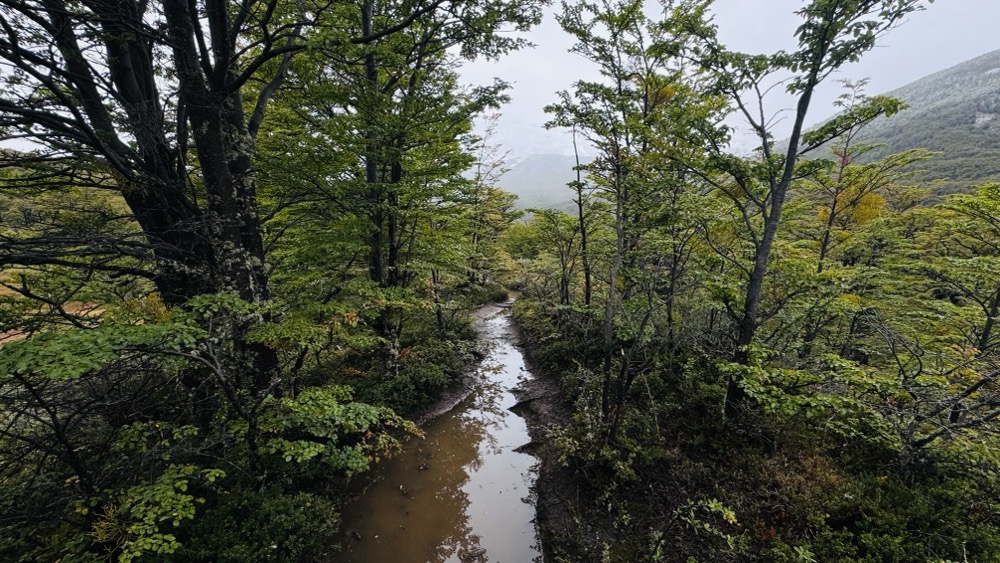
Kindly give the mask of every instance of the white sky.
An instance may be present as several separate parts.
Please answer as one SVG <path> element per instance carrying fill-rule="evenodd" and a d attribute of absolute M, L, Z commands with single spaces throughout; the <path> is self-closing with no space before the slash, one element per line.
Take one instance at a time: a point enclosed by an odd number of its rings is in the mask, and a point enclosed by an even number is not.
<path fill-rule="evenodd" d="M 950 67 L 977 56 L 1000 48 L 1000 0 L 937 0 L 924 11 L 913 14 L 904 24 L 884 37 L 879 45 L 859 62 L 844 67 L 821 87 L 813 101 L 808 122 L 815 123 L 833 114 L 832 102 L 842 90 L 835 80 L 870 78 L 867 93 L 877 94 L 898 88 L 924 76 Z M 567 134 L 541 129 L 547 118 L 542 109 L 547 104 L 555 102 L 557 90 L 571 90 L 574 80 L 596 78 L 596 72 L 586 60 L 567 52 L 574 42 L 559 27 L 552 16 L 557 6 L 547 12 L 543 23 L 527 36 L 537 47 L 509 55 L 498 62 L 477 62 L 469 64 L 461 71 L 465 80 L 473 84 L 488 83 L 495 75 L 515 84 L 510 92 L 513 101 L 502 110 L 499 139 L 515 157 L 536 153 L 572 153 Z M 804 4 L 804 0 L 716 0 L 714 10 L 721 40 L 732 49 L 747 52 L 769 52 L 795 49 L 794 31 L 800 20 L 793 12 Z M 786 98 L 774 100 L 773 111 L 791 107 L 793 101 Z M 784 137 L 779 126 L 775 137 Z"/>

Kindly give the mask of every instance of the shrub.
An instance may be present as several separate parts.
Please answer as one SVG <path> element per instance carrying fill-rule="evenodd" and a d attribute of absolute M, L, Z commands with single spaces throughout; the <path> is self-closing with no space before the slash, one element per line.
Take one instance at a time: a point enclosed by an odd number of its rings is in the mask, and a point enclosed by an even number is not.
<path fill-rule="evenodd" d="M 247 561 L 275 563 L 308 561 L 329 554 L 334 549 L 339 517 L 332 502 L 322 497 L 307 493 L 287 494 L 277 489 L 266 489 L 262 491 L 234 492 L 219 498 L 216 505 L 206 510 L 188 529 L 189 535 L 173 555 L 157 559 L 162 562 L 173 561 L 216 563 L 242 563 Z"/>

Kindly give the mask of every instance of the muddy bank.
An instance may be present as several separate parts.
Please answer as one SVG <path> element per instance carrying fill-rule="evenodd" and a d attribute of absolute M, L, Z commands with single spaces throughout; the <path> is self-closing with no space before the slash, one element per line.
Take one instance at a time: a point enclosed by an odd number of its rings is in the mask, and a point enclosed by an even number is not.
<path fill-rule="evenodd" d="M 557 562 L 555 554 L 564 552 L 564 543 L 576 533 L 578 526 L 573 517 L 576 512 L 576 504 L 574 500 L 578 493 L 572 472 L 559 463 L 558 454 L 550 439 L 549 428 L 567 424 L 571 411 L 563 401 L 557 381 L 550 375 L 534 372 L 534 378 L 522 384 L 514 393 L 520 401 L 511 409 L 525 419 L 531 441 L 524 449 L 537 458 L 537 475 L 533 489 L 535 502 L 537 532 L 543 551 L 543 562 Z"/>
<path fill-rule="evenodd" d="M 559 374 L 545 370 L 533 356 L 535 346 L 526 332 L 519 329 L 515 320 L 514 327 L 518 335 L 518 343 L 533 377 L 514 391 L 520 401 L 511 409 L 526 420 L 531 441 L 527 449 L 538 459 L 538 473 L 534 487 L 538 536 L 543 549 L 543 560 L 547 563 L 588 563 L 606 560 L 621 560 L 605 552 L 607 546 L 615 544 L 616 523 L 606 502 L 600 500 L 604 492 L 593 484 L 593 480 L 560 462 L 560 452 L 554 443 L 553 430 L 565 428 L 572 421 L 573 407 L 567 400 L 559 379 Z"/>

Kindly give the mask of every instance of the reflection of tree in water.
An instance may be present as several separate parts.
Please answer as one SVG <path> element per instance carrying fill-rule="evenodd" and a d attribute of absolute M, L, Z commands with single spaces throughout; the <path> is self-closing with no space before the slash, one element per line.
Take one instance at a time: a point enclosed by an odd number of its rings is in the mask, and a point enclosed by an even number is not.
<path fill-rule="evenodd" d="M 502 396 L 510 386 L 517 383 L 519 374 L 511 374 L 511 359 L 513 348 L 509 345 L 504 349 L 494 349 L 490 357 L 483 361 L 479 368 L 481 382 L 476 390 L 467 400 L 472 401 L 468 414 L 473 415 L 481 415 L 486 420 L 492 430 L 503 423 L 510 414 L 508 410 L 502 406 Z M 473 411 L 483 411 L 478 413 Z"/>
<path fill-rule="evenodd" d="M 483 468 L 484 456 L 504 453 L 496 435 L 511 414 L 501 406 L 505 387 L 498 376 L 511 368 L 505 363 L 509 358 L 501 346 L 490 346 L 489 355 L 480 367 L 480 385 L 450 412 L 431 422 L 425 429 L 428 440 L 414 442 L 395 459 L 379 468 L 380 479 L 368 489 L 363 498 L 344 512 L 345 548 L 350 550 L 332 560 L 342 562 L 378 562 L 409 563 L 459 561 L 461 555 L 478 552 L 482 539 L 470 525 L 470 496 L 464 489 L 470 482 L 470 474 Z M 484 338 L 487 342 L 501 339 L 500 333 L 491 326 Z M 356 530 L 361 534 L 362 541 L 351 540 L 350 534 Z"/>
<path fill-rule="evenodd" d="M 428 444 L 437 446 L 434 451 L 428 452 L 425 463 L 433 470 L 433 495 L 434 503 L 423 508 L 441 520 L 440 527 L 443 534 L 433 552 L 427 559 L 436 563 L 445 561 L 450 557 L 479 548 L 481 537 L 473 533 L 469 523 L 469 499 L 463 487 L 469 479 L 469 469 L 474 470 L 481 466 L 482 459 L 479 453 L 479 443 L 488 436 L 485 425 L 477 419 L 459 415 L 446 417 L 433 432 L 442 438 Z"/>
<path fill-rule="evenodd" d="M 482 464 L 479 445 L 486 435 L 487 424 L 481 418 L 466 416 L 472 402 L 467 399 L 455 409 L 425 427 L 429 439 L 412 443 L 405 451 L 380 469 L 380 477 L 357 503 L 344 512 L 345 552 L 332 560 L 343 562 L 391 561 L 395 563 L 441 563 L 479 548 L 481 537 L 473 532 L 469 524 L 469 498 L 462 487 L 468 482 L 470 471 Z M 355 530 L 363 537 L 360 542 L 349 537 Z"/>
<path fill-rule="evenodd" d="M 500 406 L 500 398 L 504 390 L 497 382 L 489 382 L 482 385 L 470 398 L 473 406 L 463 414 L 463 418 L 470 423 L 474 423 L 481 427 L 483 432 L 480 442 L 480 451 L 495 455 L 502 453 L 502 449 L 496 436 L 497 431 L 505 422 L 506 417 L 510 415 L 509 411 Z M 482 458 L 478 456 L 472 468 L 477 471 L 481 466 Z"/>

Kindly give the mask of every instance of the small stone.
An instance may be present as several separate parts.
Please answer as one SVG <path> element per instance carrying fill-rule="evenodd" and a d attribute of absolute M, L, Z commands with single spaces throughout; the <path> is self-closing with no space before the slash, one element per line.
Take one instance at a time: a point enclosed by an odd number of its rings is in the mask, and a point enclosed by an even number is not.
<path fill-rule="evenodd" d="M 362 536 L 360 532 L 356 531 L 351 531 L 351 535 L 355 540 L 360 541 L 362 540 Z"/>
<path fill-rule="evenodd" d="M 459 552 L 459 558 L 464 562 L 469 562 L 477 560 L 482 560 L 485 558 L 486 550 L 485 548 L 475 548 L 477 549 L 472 549 L 466 552 Z"/>

